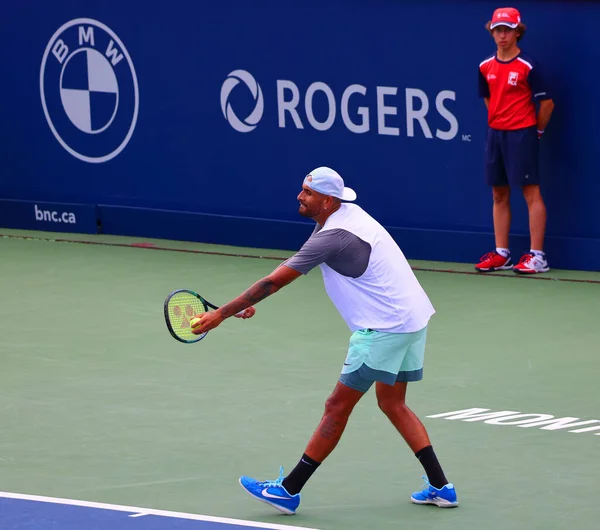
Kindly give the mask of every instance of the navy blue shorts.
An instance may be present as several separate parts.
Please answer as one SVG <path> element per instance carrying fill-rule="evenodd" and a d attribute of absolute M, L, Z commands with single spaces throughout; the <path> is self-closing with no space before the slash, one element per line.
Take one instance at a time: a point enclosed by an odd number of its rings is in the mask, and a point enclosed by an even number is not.
<path fill-rule="evenodd" d="M 540 185 L 538 159 L 539 141 L 537 137 L 537 128 L 535 126 L 516 130 L 499 130 L 488 128 L 488 133 L 485 154 L 485 176 L 487 184 L 494 186 L 503 186 L 520 187 L 533 184 Z"/>

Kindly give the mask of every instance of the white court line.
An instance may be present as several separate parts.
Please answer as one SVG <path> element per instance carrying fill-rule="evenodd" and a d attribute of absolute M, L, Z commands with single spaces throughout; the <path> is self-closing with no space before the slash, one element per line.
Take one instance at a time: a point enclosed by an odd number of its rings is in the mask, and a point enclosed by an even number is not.
<path fill-rule="evenodd" d="M 266 523 L 228 518 L 216 517 L 196 514 L 192 514 L 136 507 L 125 506 L 85 501 L 60 498 L 5 492 L 0 492 L 0 498 L 15 499 L 83 507 L 116 511 L 131 512 L 140 516 L 147 515 L 151 515 L 175 518 L 219 523 L 268 529 L 279 530 L 317 530 L 312 528 L 295 526 Z"/>

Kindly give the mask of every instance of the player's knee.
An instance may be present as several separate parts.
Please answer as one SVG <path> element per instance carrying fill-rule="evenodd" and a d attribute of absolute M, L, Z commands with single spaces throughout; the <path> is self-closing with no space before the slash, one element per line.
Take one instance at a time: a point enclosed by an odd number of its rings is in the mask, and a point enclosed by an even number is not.
<path fill-rule="evenodd" d="M 405 403 L 392 393 L 387 393 L 378 395 L 377 396 L 378 405 L 384 414 L 388 415 L 392 414 L 396 416 L 404 414 L 407 409 Z"/>
<path fill-rule="evenodd" d="M 543 199 L 540 190 L 539 186 L 524 186 L 523 189 L 523 193 L 526 204 L 530 207 L 537 204 L 543 204 Z"/>
<path fill-rule="evenodd" d="M 349 415 L 353 408 L 354 404 L 349 402 L 336 394 L 331 394 L 325 403 L 325 415 L 345 416 Z"/>
<path fill-rule="evenodd" d="M 510 188 L 506 187 L 502 187 L 500 188 L 494 188 L 492 193 L 493 199 L 494 204 L 505 204 L 509 202 L 510 198 Z"/>
<path fill-rule="evenodd" d="M 393 405 L 392 401 L 390 399 L 383 397 L 377 396 L 377 400 L 378 406 L 383 413 L 387 415 L 390 409 Z"/>

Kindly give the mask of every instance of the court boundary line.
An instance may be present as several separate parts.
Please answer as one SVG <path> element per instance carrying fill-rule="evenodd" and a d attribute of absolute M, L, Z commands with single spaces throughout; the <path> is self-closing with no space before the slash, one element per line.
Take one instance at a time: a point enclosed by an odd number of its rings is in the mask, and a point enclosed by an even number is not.
<path fill-rule="evenodd" d="M 135 507 L 63 498 L 6 492 L 0 491 L 0 498 L 30 501 L 98 509 L 124 512 L 128 512 L 138 516 L 152 515 L 180 519 L 192 520 L 251 527 L 278 530 L 318 530 L 309 527 L 286 525 L 221 517 L 162 510 L 147 508 Z"/>
<path fill-rule="evenodd" d="M 105 246 L 129 248 L 187 253 L 231 257 L 259 259 L 265 259 L 283 261 L 290 258 L 287 257 L 255 255 L 231 252 L 205 251 L 206 250 L 165 247 L 155 245 L 152 243 L 124 243 L 82 240 L 59 238 L 25 236 L 0 233 L 0 237 L 4 238 L 64 243 L 75 243 L 99 246 Z M 536 280 L 547 281 L 577 283 L 600 284 L 600 280 L 588 279 L 562 278 L 547 276 L 520 274 L 505 274 L 483 273 L 475 271 L 465 271 L 450 269 L 425 267 L 411 266 L 414 271 L 443 273 L 485 277 Z M 579 271 L 582 272 L 595 272 L 593 271 Z"/>

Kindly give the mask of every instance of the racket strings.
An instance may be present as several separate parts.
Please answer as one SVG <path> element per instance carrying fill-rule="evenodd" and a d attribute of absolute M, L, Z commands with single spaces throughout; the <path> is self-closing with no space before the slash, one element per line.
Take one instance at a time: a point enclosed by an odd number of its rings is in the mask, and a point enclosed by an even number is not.
<path fill-rule="evenodd" d="M 169 301 L 167 309 L 172 328 L 177 335 L 186 340 L 194 339 L 198 337 L 192 333 L 190 323 L 191 318 L 195 315 L 205 313 L 206 311 L 202 301 L 190 293 L 176 293 Z"/>

